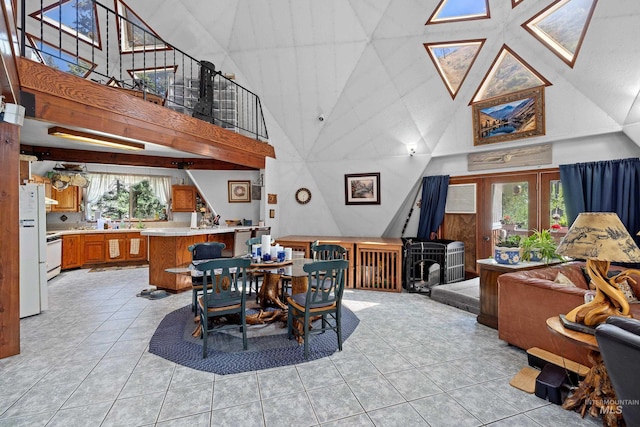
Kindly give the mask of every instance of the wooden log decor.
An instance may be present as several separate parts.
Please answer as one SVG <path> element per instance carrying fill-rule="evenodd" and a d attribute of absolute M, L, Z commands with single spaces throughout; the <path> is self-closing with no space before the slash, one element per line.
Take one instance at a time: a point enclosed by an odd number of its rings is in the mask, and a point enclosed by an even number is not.
<path fill-rule="evenodd" d="M 545 144 L 536 146 L 522 147 L 518 148 L 468 154 L 468 170 L 471 171 L 528 166 L 534 166 L 552 163 L 552 149 L 550 144 Z"/>

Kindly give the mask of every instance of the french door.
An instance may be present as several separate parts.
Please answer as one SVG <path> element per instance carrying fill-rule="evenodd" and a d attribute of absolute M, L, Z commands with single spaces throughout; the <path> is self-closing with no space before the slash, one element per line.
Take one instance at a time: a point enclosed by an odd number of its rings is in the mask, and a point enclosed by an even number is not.
<path fill-rule="evenodd" d="M 480 187 L 478 228 L 481 237 L 478 249 L 480 258 L 487 258 L 493 255 L 493 247 L 498 240 L 513 235 L 527 236 L 531 230 L 540 228 L 538 212 L 539 201 L 538 186 L 538 173 L 520 173 L 516 175 L 493 176 L 484 178 Z"/>

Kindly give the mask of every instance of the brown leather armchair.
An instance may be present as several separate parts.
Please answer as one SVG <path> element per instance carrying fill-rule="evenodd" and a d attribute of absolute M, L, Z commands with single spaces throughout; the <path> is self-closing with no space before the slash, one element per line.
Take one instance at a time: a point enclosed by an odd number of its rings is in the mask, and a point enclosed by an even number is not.
<path fill-rule="evenodd" d="M 622 410 L 622 414 L 627 426 L 640 426 L 640 320 L 637 319 L 611 316 L 607 321 L 596 328 L 595 334 L 601 354 L 611 382 Z"/>

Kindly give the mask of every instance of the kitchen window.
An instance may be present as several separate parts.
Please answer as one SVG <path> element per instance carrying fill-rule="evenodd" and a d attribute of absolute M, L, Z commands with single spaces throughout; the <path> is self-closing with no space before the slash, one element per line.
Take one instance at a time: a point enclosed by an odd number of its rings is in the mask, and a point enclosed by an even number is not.
<path fill-rule="evenodd" d="M 95 221 L 101 218 L 116 221 L 168 220 L 169 204 L 171 193 L 171 177 L 161 176 L 127 175 L 100 173 L 89 173 L 88 178 L 90 183 L 86 190 L 84 207 L 86 220 Z"/>

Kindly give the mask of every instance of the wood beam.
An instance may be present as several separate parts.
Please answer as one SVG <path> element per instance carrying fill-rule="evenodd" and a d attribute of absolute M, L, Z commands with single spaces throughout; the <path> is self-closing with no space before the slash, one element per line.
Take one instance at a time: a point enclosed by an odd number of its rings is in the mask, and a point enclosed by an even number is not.
<path fill-rule="evenodd" d="M 19 217 L 19 127 L 6 123 L 0 123 L 0 157 L 1 161 L 0 174 L 0 184 L 3 188 L 0 192 L 0 232 L 5 250 L 0 251 L 0 359 L 20 353 L 20 305 L 19 301 L 20 285 Z"/>
<path fill-rule="evenodd" d="M 271 145 L 222 128 L 141 99 L 119 90 L 74 76 L 21 57 L 18 66 L 22 90 L 35 95 L 35 105 L 31 113 L 34 118 L 53 123 L 84 129 L 104 132 L 110 134 L 158 144 L 178 150 L 257 169 L 264 168 L 266 157 L 275 157 L 275 150 Z"/>
<path fill-rule="evenodd" d="M 20 154 L 35 155 L 40 160 L 47 160 L 59 162 L 71 162 L 105 164 L 113 164 L 129 166 L 158 167 L 158 168 L 181 169 L 226 170 L 255 170 L 255 168 L 222 161 L 214 159 L 184 158 L 157 156 L 149 156 L 137 154 L 128 154 L 82 150 L 76 150 L 50 147 L 32 146 L 24 144 L 20 146 Z"/>
<path fill-rule="evenodd" d="M 0 251 L 0 359 L 15 355 L 20 353 L 20 311 L 19 296 L 20 292 L 19 222 L 19 127 L 6 123 L 0 123 L 0 189 L 0 232 L 5 250 Z M 6 102 L 18 103 L 19 81 L 13 49 L 17 35 L 15 28 L 14 2 L 10 0 L 1 0 L 2 16 L 0 20 L 0 91 L 5 97 Z"/>

